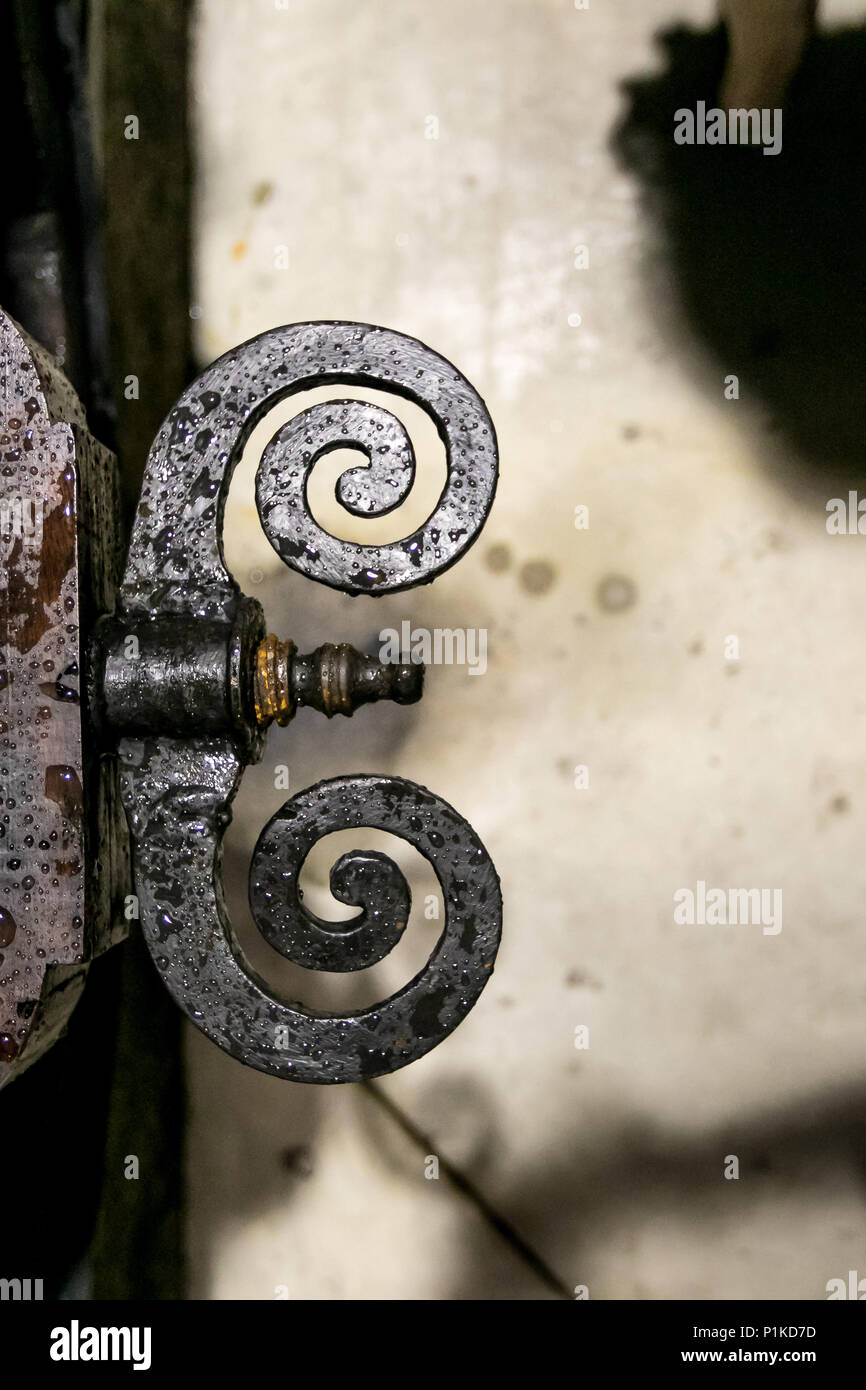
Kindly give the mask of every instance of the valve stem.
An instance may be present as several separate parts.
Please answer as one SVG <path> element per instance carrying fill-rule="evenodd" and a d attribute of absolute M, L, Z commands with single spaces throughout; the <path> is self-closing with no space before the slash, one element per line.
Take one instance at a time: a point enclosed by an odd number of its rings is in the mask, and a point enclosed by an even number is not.
<path fill-rule="evenodd" d="M 398 664 L 382 662 L 378 657 L 361 653 L 349 644 L 323 644 L 307 655 L 299 655 L 293 642 L 280 640 L 269 633 L 259 644 L 255 654 L 253 684 L 255 714 L 259 727 L 266 728 L 272 721 L 284 727 L 292 720 L 299 705 L 314 707 L 331 719 L 336 713 L 350 716 L 361 705 L 388 698 L 399 704 L 415 703 L 422 697 L 424 664 Z"/>

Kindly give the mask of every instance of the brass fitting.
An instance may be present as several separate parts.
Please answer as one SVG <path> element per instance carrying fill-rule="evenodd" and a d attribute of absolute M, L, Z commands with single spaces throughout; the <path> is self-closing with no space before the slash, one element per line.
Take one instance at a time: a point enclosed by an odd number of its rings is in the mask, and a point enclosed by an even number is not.
<path fill-rule="evenodd" d="M 314 707 L 331 719 L 336 713 L 350 716 L 361 705 L 383 699 L 390 699 L 399 704 L 415 703 L 423 693 L 424 668 L 422 664 L 401 665 L 383 662 L 377 657 L 360 653 L 352 645 L 324 643 L 308 655 L 299 655 L 293 641 L 283 642 L 268 633 L 256 650 L 254 668 L 254 705 L 257 722 L 263 729 L 274 721 L 283 726 L 288 725 L 299 705 Z"/>

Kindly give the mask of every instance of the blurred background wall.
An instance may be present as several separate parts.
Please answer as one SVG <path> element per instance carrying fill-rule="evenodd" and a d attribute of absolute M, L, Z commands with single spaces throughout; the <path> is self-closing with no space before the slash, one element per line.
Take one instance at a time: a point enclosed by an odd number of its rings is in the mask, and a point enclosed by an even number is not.
<path fill-rule="evenodd" d="M 276 765 L 289 766 L 291 791 L 335 773 L 378 771 L 410 776 L 448 799 L 476 825 L 503 877 L 506 929 L 495 978 L 454 1037 L 416 1066 L 368 1087 L 296 1088 L 241 1068 L 190 1029 L 185 1052 L 191 1114 L 187 1160 L 192 1293 L 207 1298 L 564 1298 L 584 1284 L 591 1298 L 822 1298 L 827 1280 L 864 1266 L 866 755 L 862 600 L 866 542 L 826 533 L 826 500 L 857 486 L 864 460 L 849 420 L 862 410 L 862 358 L 852 351 L 837 260 L 853 237 L 861 166 L 840 159 L 826 130 L 847 127 L 832 73 L 863 81 L 861 5 L 831 0 L 778 167 L 754 150 L 746 175 L 719 150 L 673 165 L 671 93 L 713 99 L 724 48 L 710 0 L 483 0 L 253 0 L 199 0 L 192 18 L 193 340 L 201 364 L 271 325 L 321 317 L 372 321 L 415 335 L 456 363 L 486 399 L 500 437 L 502 482 L 488 527 L 470 555 L 429 589 L 381 600 L 344 598 L 284 570 L 259 529 L 252 494 L 256 450 L 303 400 L 271 415 L 236 474 L 226 525 L 227 556 L 241 587 L 263 601 L 271 629 L 303 643 L 331 639 L 376 647 L 383 626 L 487 628 L 488 671 L 433 666 L 421 706 L 368 709 L 334 727 L 305 711 L 288 730 L 270 734 L 264 763 L 246 773 L 226 845 L 230 908 L 246 948 L 274 983 L 320 1006 L 372 1000 L 406 981 L 426 956 L 435 926 L 418 910 L 431 881 L 405 845 L 395 850 L 417 893 L 407 938 L 385 963 L 355 979 L 303 976 L 257 944 L 246 906 L 246 864 L 261 827 L 286 796 L 274 786 Z M 783 930 L 675 924 L 673 893 L 696 884 L 783 890 Z M 426 482 L 396 520 L 425 516 L 443 476 L 434 432 L 402 403 Z M 328 913 L 327 871 L 343 842 L 316 854 L 307 873 L 308 902 Z M 440 1157 L 440 1179 L 425 1178 L 425 1156 Z M 656 36 L 672 24 L 686 27 L 660 48 Z M 739 1180 L 724 1178 L 729 1155 L 739 1157 Z M 824 134 L 805 166 L 808 131 Z M 739 376 L 739 399 L 724 396 L 729 375 Z"/>

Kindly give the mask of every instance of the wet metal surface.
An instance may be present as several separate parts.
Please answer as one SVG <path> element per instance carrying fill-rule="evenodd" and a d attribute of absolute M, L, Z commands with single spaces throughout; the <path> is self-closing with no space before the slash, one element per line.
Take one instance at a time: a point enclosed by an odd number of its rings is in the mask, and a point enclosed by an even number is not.
<path fill-rule="evenodd" d="M 420 674 L 398 666 L 391 672 L 345 647 L 324 647 L 293 663 L 264 643 L 261 608 L 242 596 L 222 561 L 221 520 L 230 474 L 254 425 L 279 399 L 305 388 L 340 382 L 388 389 L 419 404 L 431 417 L 446 447 L 448 479 L 429 521 L 399 542 L 377 546 L 341 541 L 318 527 L 309 509 L 305 485 L 316 461 L 335 448 L 357 447 L 369 462 L 340 476 L 336 497 L 353 516 L 383 516 L 401 503 L 414 482 L 414 455 L 403 425 L 378 405 L 341 401 L 313 406 L 278 431 L 263 453 L 257 481 L 257 503 L 269 541 L 292 569 L 350 594 L 395 592 L 429 581 L 456 561 L 476 538 L 490 510 L 497 478 L 496 435 L 482 400 L 454 367 L 410 337 L 362 324 L 312 323 L 271 330 L 223 356 L 185 392 L 160 431 L 149 459 L 121 593 L 121 608 L 101 636 L 102 720 L 121 738 L 122 793 L 132 831 L 135 884 L 144 935 L 164 982 L 183 1011 L 206 1035 L 239 1060 L 278 1077 L 321 1083 L 352 1081 L 393 1071 L 425 1054 L 458 1025 L 490 978 L 502 924 L 497 872 L 473 830 L 446 802 L 401 777 L 353 776 L 321 782 L 287 802 L 262 833 L 253 856 L 249 900 L 260 931 L 278 952 L 309 969 L 353 972 L 382 959 L 400 938 L 408 920 L 411 896 L 403 874 L 385 854 L 356 851 L 342 857 L 331 873 L 334 896 L 361 909 L 349 923 L 327 923 L 301 904 L 297 876 L 315 841 L 335 831 L 368 825 L 398 835 L 419 849 L 437 873 L 444 897 L 445 928 L 426 966 L 392 998 L 350 1016 L 321 1013 L 275 997 L 243 958 L 226 917 L 220 879 L 220 844 L 243 767 L 260 753 L 262 710 L 288 715 L 293 700 L 332 714 L 384 695 L 404 702 L 420 695 Z M 261 665 L 287 667 L 263 703 Z"/>
<path fill-rule="evenodd" d="M 382 516 L 401 502 L 413 478 L 411 446 L 397 420 L 385 429 L 382 409 L 345 401 L 312 407 L 280 430 L 264 451 L 257 481 L 258 504 L 266 535 L 287 564 L 305 575 L 349 593 L 385 593 L 429 581 L 456 561 L 475 539 L 491 507 L 497 478 L 496 437 L 484 404 L 463 376 L 445 360 L 407 336 L 368 325 L 333 322 L 292 325 L 265 333 L 221 357 L 184 393 L 159 432 L 149 458 L 123 586 L 123 602 L 128 612 L 191 612 L 210 617 L 233 605 L 238 591 L 222 560 L 220 529 L 228 483 L 244 443 L 261 416 L 287 395 L 337 381 L 393 391 L 417 404 L 433 418 L 447 451 L 448 480 L 432 517 L 413 534 L 390 545 L 370 546 L 341 541 L 319 528 L 309 511 L 305 483 L 315 461 L 332 448 L 356 446 L 372 458 L 368 471 L 350 470 L 338 495 L 353 514 Z"/>
<path fill-rule="evenodd" d="M 469 825 L 446 804 L 422 788 L 397 778 L 349 777 L 317 784 L 288 802 L 265 829 L 256 848 L 251 873 L 251 905 L 261 930 L 281 953 L 313 969 L 358 969 L 387 954 L 408 920 L 409 891 L 401 873 L 387 856 L 358 853 L 343 856 L 332 873 L 335 897 L 362 905 L 362 915 L 348 923 L 324 924 L 298 902 L 297 871 L 316 839 L 335 830 L 372 825 L 407 838 L 424 852 L 439 873 L 446 902 L 446 927 L 429 963 L 406 988 L 387 1001 L 349 1016 L 324 1014 L 275 998 L 239 952 L 226 918 L 219 876 L 219 843 L 230 816 L 228 805 L 243 770 L 235 753 L 212 742 L 162 743 L 125 740 L 121 747 L 123 786 L 135 843 L 134 871 L 146 941 L 164 981 L 185 1014 L 213 1041 L 242 1062 L 273 1075 L 304 1082 L 348 1082 L 393 1071 L 424 1055 L 457 1026 L 476 1000 L 490 976 L 498 944 L 501 908 L 498 880 L 489 857 Z"/>
<path fill-rule="evenodd" d="M 123 877 L 124 846 L 120 836 L 113 768 L 98 762 L 80 715 L 84 639 L 95 605 L 107 606 L 116 576 L 116 483 L 113 458 L 89 436 L 78 399 L 49 358 L 27 340 L 12 320 L 0 312 L 0 766 L 0 1086 L 37 1059 L 61 1033 L 81 993 L 90 960 L 124 932 L 113 900 Z"/>

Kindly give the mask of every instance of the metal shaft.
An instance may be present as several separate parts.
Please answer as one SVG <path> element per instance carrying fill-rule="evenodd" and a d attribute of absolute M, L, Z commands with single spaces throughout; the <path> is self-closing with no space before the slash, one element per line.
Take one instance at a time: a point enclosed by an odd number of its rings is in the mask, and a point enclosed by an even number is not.
<path fill-rule="evenodd" d="M 260 643 L 255 654 L 254 699 L 256 718 L 261 728 L 274 721 L 280 725 L 289 724 L 299 705 L 314 707 L 329 718 L 336 714 L 350 715 L 361 705 L 386 698 L 400 704 L 414 703 L 422 697 L 424 670 L 423 664 L 398 664 L 382 662 L 378 657 L 361 653 L 349 644 L 323 644 L 307 655 L 298 654 L 294 643 L 280 640 L 269 633 Z"/>

